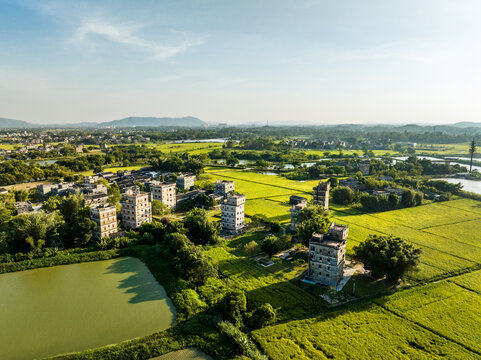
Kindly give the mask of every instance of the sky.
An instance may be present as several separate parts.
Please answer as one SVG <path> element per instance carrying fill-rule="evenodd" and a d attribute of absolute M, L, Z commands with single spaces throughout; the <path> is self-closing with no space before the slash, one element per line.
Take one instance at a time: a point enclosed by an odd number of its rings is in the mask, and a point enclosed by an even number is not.
<path fill-rule="evenodd" d="M 337 0 L 244 0 L 240 1 L 220 0 L 56 1 L 0 0 L 0 116 L 38 123 L 64 123 L 109 121 L 130 116 L 194 116 L 210 123 L 312 124 L 359 123 L 453 123 L 461 121 L 481 122 L 481 0 Z"/>

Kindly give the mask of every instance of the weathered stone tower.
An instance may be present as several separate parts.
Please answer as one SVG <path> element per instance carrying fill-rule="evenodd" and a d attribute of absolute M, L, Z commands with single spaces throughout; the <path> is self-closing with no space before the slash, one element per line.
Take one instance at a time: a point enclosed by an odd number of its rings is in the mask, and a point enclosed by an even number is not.
<path fill-rule="evenodd" d="M 313 188 L 314 192 L 313 199 L 313 203 L 322 206 L 327 210 L 329 205 L 329 197 L 330 183 L 329 181 L 325 182 L 320 181 L 318 185 L 317 186 Z"/>
<path fill-rule="evenodd" d="M 327 234 L 323 234 L 313 233 L 312 237 L 309 242 L 309 268 L 307 278 L 316 283 L 336 287 L 340 283 L 343 278 L 343 271 L 344 267 L 346 246 L 349 228 L 346 226 L 332 223 Z"/>

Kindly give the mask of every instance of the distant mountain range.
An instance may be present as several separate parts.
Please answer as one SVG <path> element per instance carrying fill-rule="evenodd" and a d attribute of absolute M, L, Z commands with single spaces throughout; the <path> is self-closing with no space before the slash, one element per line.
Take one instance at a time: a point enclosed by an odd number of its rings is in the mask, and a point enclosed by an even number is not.
<path fill-rule="evenodd" d="M 179 118 L 169 117 L 163 117 L 159 118 L 155 117 L 129 117 L 118 120 L 98 123 L 92 122 L 88 122 L 64 124 L 40 124 L 32 123 L 21 120 L 17 120 L 5 118 L 0 118 L 0 128 L 13 128 L 17 129 L 22 128 L 73 128 L 116 127 L 202 127 L 207 125 L 205 122 L 195 117 L 188 116 Z"/>
<path fill-rule="evenodd" d="M 182 127 L 197 128 L 209 126 L 212 127 L 217 127 L 219 123 L 207 123 L 195 117 L 189 116 L 176 118 L 174 117 L 129 117 L 118 120 L 97 123 L 95 122 L 88 122 L 61 124 L 38 124 L 25 121 L 5 118 L 0 118 L 0 128 L 22 129 L 31 128 L 98 128 L 115 127 L 119 128 L 142 127 Z M 423 132 L 444 131 L 458 133 L 474 132 L 478 133 L 481 129 L 481 122 L 459 122 L 452 124 L 430 125 L 432 124 L 328 124 L 310 124 L 293 121 L 291 122 L 269 122 L 269 126 L 278 127 L 294 126 L 301 127 L 309 127 L 324 128 L 354 131 L 366 131 L 370 132 L 385 131 L 393 129 L 397 131 L 405 131 L 418 133 Z M 245 128 L 265 126 L 265 124 L 258 122 L 248 122 L 240 124 L 228 124 L 228 126 Z"/>

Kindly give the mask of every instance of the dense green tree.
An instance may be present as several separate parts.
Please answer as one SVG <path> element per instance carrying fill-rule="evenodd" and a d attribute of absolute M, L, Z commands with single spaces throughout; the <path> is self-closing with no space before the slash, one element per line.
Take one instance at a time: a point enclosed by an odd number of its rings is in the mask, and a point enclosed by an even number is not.
<path fill-rule="evenodd" d="M 239 160 L 236 158 L 232 156 L 226 159 L 226 164 L 229 166 L 235 166 L 239 164 Z"/>
<path fill-rule="evenodd" d="M 28 195 L 29 195 L 27 191 L 23 190 L 14 190 L 15 201 L 20 202 L 29 200 L 28 199 Z"/>
<path fill-rule="evenodd" d="M 63 224 L 61 218 L 55 213 L 46 213 L 42 211 L 20 214 L 11 220 L 11 227 L 13 231 L 14 251 L 28 252 L 26 251 L 39 252 L 47 243 L 50 240 L 56 235 L 59 227 Z"/>
<path fill-rule="evenodd" d="M 402 199 L 401 204 L 402 202 L 403 207 L 407 208 L 408 207 L 416 206 L 415 193 L 413 190 L 409 189 L 404 189 L 402 193 Z"/>
<path fill-rule="evenodd" d="M 108 202 L 112 205 L 116 206 L 120 202 L 121 196 L 120 190 L 117 184 L 115 183 L 111 185 L 110 185 L 107 190 L 108 198 Z"/>
<path fill-rule="evenodd" d="M 392 210 L 397 208 L 399 205 L 399 197 L 395 194 L 390 194 L 388 195 L 389 209 L 391 209 Z"/>
<path fill-rule="evenodd" d="M 276 236 L 272 235 L 265 238 L 261 246 L 261 250 L 267 254 L 270 257 L 279 252 L 278 238 Z"/>
<path fill-rule="evenodd" d="M 380 207 L 379 199 L 377 196 L 366 194 L 365 194 L 360 197 L 360 201 L 363 207 L 366 211 L 379 211 Z"/>
<path fill-rule="evenodd" d="M 66 228 L 65 230 L 70 233 L 65 236 L 66 241 L 71 238 L 72 242 L 71 246 L 76 247 L 83 247 L 88 245 L 92 241 L 93 237 L 93 232 L 97 225 L 94 221 L 90 219 L 90 210 L 87 208 L 81 208 L 74 214 L 72 219 L 72 223 L 70 224 L 65 223 Z"/>
<path fill-rule="evenodd" d="M 158 200 L 152 200 L 152 214 L 155 215 L 164 215 L 169 213 L 169 207 L 165 204 Z"/>
<path fill-rule="evenodd" d="M 261 328 L 275 321 L 276 316 L 276 312 L 270 303 L 265 303 L 255 309 L 250 316 L 249 321 L 249 326 L 252 330 Z"/>
<path fill-rule="evenodd" d="M 194 245 L 184 234 L 177 232 L 166 234 L 162 250 L 163 258 L 170 262 L 178 274 L 184 279 L 193 282 L 194 284 L 201 285 L 205 283 L 209 277 L 217 277 L 217 270 L 209 261 L 201 249 Z"/>
<path fill-rule="evenodd" d="M 331 188 L 335 188 L 339 185 L 339 181 L 338 178 L 334 177 L 331 177 L 329 180 L 331 187 Z"/>
<path fill-rule="evenodd" d="M 193 243 L 198 244 L 213 244 L 217 242 L 217 229 L 214 223 L 209 220 L 207 212 L 203 209 L 199 208 L 194 208 L 185 215 L 183 221 L 184 226 L 187 231 L 187 236 Z"/>
<path fill-rule="evenodd" d="M 139 231 L 140 235 L 143 236 L 147 234 L 151 235 L 150 241 L 146 241 L 146 243 L 151 244 L 160 243 L 163 241 L 166 234 L 166 224 L 162 223 L 163 222 L 153 221 L 155 222 L 148 223 L 144 223 L 140 226 Z"/>
<path fill-rule="evenodd" d="M 304 244 L 307 245 L 314 232 L 319 233 L 327 233 L 331 222 L 331 220 L 328 215 L 328 211 L 321 206 L 317 205 L 311 205 L 313 206 L 308 206 L 301 210 L 297 215 L 297 220 L 299 224 L 297 227 L 297 232 L 299 240 Z"/>
<path fill-rule="evenodd" d="M 347 205 L 352 203 L 355 201 L 356 195 L 352 189 L 348 187 L 340 186 L 342 187 L 337 187 L 332 191 L 333 201 L 338 204 Z"/>
<path fill-rule="evenodd" d="M 228 291 L 220 302 L 219 307 L 220 313 L 222 314 L 223 318 L 233 323 L 237 327 L 239 328 L 243 326 L 243 319 L 246 313 L 247 309 L 247 300 L 244 291 L 237 289 L 232 290 Z"/>
<path fill-rule="evenodd" d="M 398 281 L 407 271 L 412 269 L 419 263 L 421 250 L 397 237 L 389 236 L 382 236 L 370 235 L 366 241 L 354 247 L 354 257 L 364 263 L 364 266 L 372 271 L 372 275 L 377 278 L 386 276 L 387 281 L 394 283 Z"/>

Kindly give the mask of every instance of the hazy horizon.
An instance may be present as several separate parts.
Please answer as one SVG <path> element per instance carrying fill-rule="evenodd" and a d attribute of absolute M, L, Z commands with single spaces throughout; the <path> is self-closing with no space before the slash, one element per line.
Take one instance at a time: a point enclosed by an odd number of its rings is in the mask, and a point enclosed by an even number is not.
<path fill-rule="evenodd" d="M 442 0 L 391 2 L 377 0 L 332 2 L 322 0 L 243 2 L 145 1 L 132 3 L 125 1 L 58 1 L 0 0 L 0 117 L 22 120 L 40 124 L 54 123 L 103 122 L 134 116 L 171 117 L 193 116 L 210 123 L 293 123 L 322 125 L 331 124 L 445 124 L 467 121 L 480 122 L 481 116 L 478 95 L 481 89 L 481 47 L 479 43 L 481 3 L 473 0 L 453 2 Z"/>

